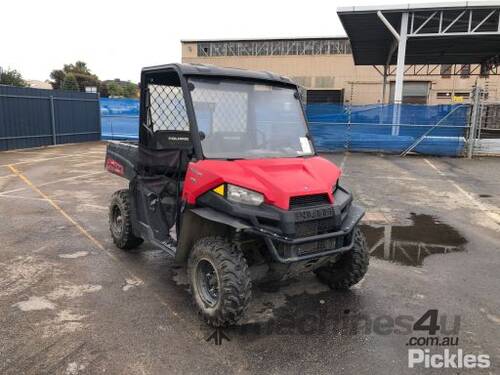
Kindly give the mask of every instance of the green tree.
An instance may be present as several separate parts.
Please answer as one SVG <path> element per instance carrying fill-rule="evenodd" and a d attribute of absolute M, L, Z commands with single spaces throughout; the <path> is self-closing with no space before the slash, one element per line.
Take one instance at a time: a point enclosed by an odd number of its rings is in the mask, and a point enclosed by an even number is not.
<path fill-rule="evenodd" d="M 52 71 L 50 75 L 51 79 L 52 79 L 51 84 L 54 89 L 58 89 L 62 88 L 66 75 L 71 74 L 75 77 L 80 91 L 85 91 L 85 87 L 90 86 L 99 87 L 100 82 L 97 76 L 91 72 L 86 63 L 82 61 L 77 61 L 73 64 L 65 64 L 62 69 L 57 69 Z"/>
<path fill-rule="evenodd" d="M 99 88 L 99 95 L 102 97 L 108 97 L 109 95 L 108 87 L 106 83 L 105 82 L 101 82 Z"/>
<path fill-rule="evenodd" d="M 62 89 L 62 84 L 66 75 L 64 71 L 59 69 L 60 70 L 53 70 L 50 74 L 50 78 L 53 80 L 49 83 L 51 84 L 53 89 Z"/>
<path fill-rule="evenodd" d="M 122 86 L 116 82 L 112 81 L 107 84 L 108 92 L 109 96 L 124 96 L 124 91 Z"/>
<path fill-rule="evenodd" d="M 66 74 L 64 80 L 62 84 L 62 89 L 65 90 L 75 91 L 79 91 L 79 85 L 76 76 L 72 73 L 68 73 L 70 74 Z"/>
<path fill-rule="evenodd" d="M 82 61 L 76 61 L 75 64 L 65 64 L 63 69 L 66 73 L 71 72 L 77 74 L 88 75 L 92 75 L 92 74 L 86 63 Z"/>
<path fill-rule="evenodd" d="M 130 98 L 136 98 L 138 95 L 138 85 L 135 84 L 131 82 L 127 82 L 124 86 L 123 84 L 123 92 L 125 97 Z"/>
<path fill-rule="evenodd" d="M 27 85 L 26 81 L 23 78 L 21 74 L 17 70 L 13 69 L 8 69 L 4 71 L 1 71 L 0 76 L 0 84 L 15 86 L 22 87 L 26 87 Z"/>

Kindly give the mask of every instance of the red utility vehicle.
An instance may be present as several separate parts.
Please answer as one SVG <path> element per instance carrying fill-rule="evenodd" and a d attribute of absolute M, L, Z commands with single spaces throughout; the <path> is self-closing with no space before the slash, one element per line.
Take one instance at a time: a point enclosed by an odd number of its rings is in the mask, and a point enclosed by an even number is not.
<path fill-rule="evenodd" d="M 307 126 L 297 85 L 287 78 L 270 73 L 187 64 L 172 64 L 142 69 L 139 143 L 116 142 L 108 145 L 105 165 L 109 171 L 129 179 L 129 188 L 113 194 L 109 212 L 110 230 L 115 244 L 121 249 L 132 249 L 147 240 L 170 254 L 180 263 L 186 264 L 194 302 L 206 321 L 213 326 L 233 324 L 241 317 L 250 300 L 252 282 L 284 279 L 305 271 L 314 271 L 320 280 L 335 288 L 347 288 L 359 282 L 367 271 L 368 257 L 365 240 L 357 225 L 364 213 L 363 209 L 352 203 L 352 195 L 339 184 L 341 172 L 335 165 L 316 154 Z"/>

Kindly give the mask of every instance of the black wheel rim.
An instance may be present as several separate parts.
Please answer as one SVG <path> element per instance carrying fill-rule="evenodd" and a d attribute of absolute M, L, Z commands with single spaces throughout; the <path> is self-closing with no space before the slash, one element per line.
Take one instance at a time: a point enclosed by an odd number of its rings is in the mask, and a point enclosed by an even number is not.
<path fill-rule="evenodd" d="M 197 289 L 200 297 L 204 304 L 209 307 L 213 307 L 217 304 L 219 295 L 219 283 L 217 274 L 213 265 L 211 262 L 205 259 L 203 259 L 198 262 L 196 272 L 196 279 Z"/>
<path fill-rule="evenodd" d="M 123 229 L 123 226 L 124 222 L 122 213 L 120 209 L 116 204 L 114 207 L 113 205 L 111 216 L 112 214 L 111 221 L 111 229 L 115 237 L 120 237 L 122 233 Z"/>

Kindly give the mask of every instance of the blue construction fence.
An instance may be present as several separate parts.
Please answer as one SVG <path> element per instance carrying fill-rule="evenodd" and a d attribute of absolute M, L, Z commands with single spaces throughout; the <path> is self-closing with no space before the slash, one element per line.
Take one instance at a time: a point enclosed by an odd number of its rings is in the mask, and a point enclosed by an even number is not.
<path fill-rule="evenodd" d="M 139 100 L 135 99 L 122 99 L 100 98 L 101 122 L 101 135 L 103 140 L 134 140 L 138 139 L 139 116 Z"/>
<path fill-rule="evenodd" d="M 317 149 L 324 152 L 355 151 L 401 153 L 416 143 L 413 152 L 433 155 L 458 156 L 463 153 L 470 106 L 461 104 L 451 105 L 382 105 L 378 104 L 372 105 L 351 106 L 335 104 L 310 104 L 305 107 L 311 133 Z M 134 99 L 110 99 L 102 98 L 101 104 L 102 139 L 129 140 L 138 139 L 139 101 Z M 399 117 L 399 122 L 395 125 L 394 120 Z"/>
<path fill-rule="evenodd" d="M 465 104 L 445 105 L 419 105 L 415 104 L 385 105 L 380 104 L 351 106 L 332 104 L 309 104 L 306 110 L 309 126 L 317 148 L 322 151 L 339 151 L 343 150 L 375 152 L 401 153 L 416 143 L 413 151 L 418 153 L 436 155 L 458 156 L 462 154 L 465 144 L 465 135 L 468 127 L 469 105 Z"/>

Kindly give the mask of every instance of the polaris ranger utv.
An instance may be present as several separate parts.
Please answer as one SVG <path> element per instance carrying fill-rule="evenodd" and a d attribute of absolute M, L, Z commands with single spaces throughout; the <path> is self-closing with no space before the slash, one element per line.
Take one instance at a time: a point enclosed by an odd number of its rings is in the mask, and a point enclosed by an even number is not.
<path fill-rule="evenodd" d="M 129 180 L 129 188 L 113 194 L 109 212 L 110 231 L 114 242 L 120 249 L 133 249 L 146 240 L 169 253 L 179 263 L 186 264 L 194 302 L 204 318 L 211 326 L 222 326 L 235 323 L 242 315 L 250 300 L 252 281 L 278 280 L 291 277 L 305 271 L 314 271 L 321 281 L 333 288 L 348 288 L 362 279 L 368 268 L 368 254 L 364 237 L 357 226 L 364 213 L 363 209 L 352 203 L 352 195 L 339 184 L 341 172 L 335 165 L 316 154 L 307 126 L 297 85 L 287 78 L 266 72 L 257 72 L 201 65 L 173 64 L 142 69 L 141 77 L 139 143 L 116 142 L 108 145 L 105 166 L 107 170 Z"/>

